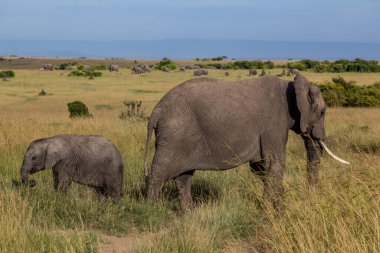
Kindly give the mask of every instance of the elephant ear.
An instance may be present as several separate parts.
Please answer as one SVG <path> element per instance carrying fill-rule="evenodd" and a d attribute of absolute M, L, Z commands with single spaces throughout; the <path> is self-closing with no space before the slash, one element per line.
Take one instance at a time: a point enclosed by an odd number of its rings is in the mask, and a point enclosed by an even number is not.
<path fill-rule="evenodd" d="M 45 160 L 44 165 L 45 169 L 52 168 L 56 163 L 62 159 L 62 152 L 60 152 L 62 149 L 62 144 L 58 143 L 56 142 L 58 141 L 52 141 L 46 145 L 45 152 Z"/>
<path fill-rule="evenodd" d="M 308 123 L 310 115 L 311 108 L 310 107 L 310 103 L 308 98 L 309 92 L 309 82 L 303 75 L 299 74 L 297 74 L 294 80 L 294 85 L 296 96 L 296 100 L 297 106 L 300 112 L 300 129 L 302 133 L 306 133 L 307 131 Z"/>

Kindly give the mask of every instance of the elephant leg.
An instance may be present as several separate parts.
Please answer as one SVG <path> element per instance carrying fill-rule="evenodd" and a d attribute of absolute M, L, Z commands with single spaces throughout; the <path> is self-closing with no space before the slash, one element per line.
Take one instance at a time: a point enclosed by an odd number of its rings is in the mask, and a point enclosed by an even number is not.
<path fill-rule="evenodd" d="M 261 162 L 250 162 L 249 164 L 252 172 L 254 173 L 261 178 L 262 181 L 266 180 L 265 179 L 265 166 L 263 161 L 259 161 Z"/>
<path fill-rule="evenodd" d="M 308 161 L 307 164 L 307 180 L 310 185 L 314 185 L 318 183 L 319 181 L 319 162 L 312 162 Z"/>
<path fill-rule="evenodd" d="M 264 181 L 264 193 L 266 197 L 271 203 L 276 210 L 281 210 L 283 205 L 283 197 L 284 191 L 282 183 L 282 180 L 284 172 L 284 161 L 275 159 L 271 159 L 268 161 L 266 161 L 266 167 L 268 168 Z"/>
<path fill-rule="evenodd" d="M 152 172 L 150 178 L 149 177 L 148 192 L 148 199 L 154 201 L 156 201 L 158 198 L 164 185 L 169 179 L 168 175 L 165 173 L 165 169 L 164 167 L 159 165 L 153 164 L 152 168 Z"/>
<path fill-rule="evenodd" d="M 175 178 L 175 182 L 178 190 L 181 204 L 181 210 L 184 214 L 187 210 L 191 210 L 193 206 L 193 203 L 191 191 L 191 180 L 195 170 L 191 170 L 184 173 Z"/>
<path fill-rule="evenodd" d="M 122 194 L 121 192 L 121 188 L 120 186 L 111 184 L 112 185 L 107 185 L 105 188 L 104 195 L 111 198 L 114 202 L 116 202 L 120 200 Z"/>
<path fill-rule="evenodd" d="M 71 184 L 72 181 L 69 176 L 64 173 L 53 172 L 54 185 L 54 189 L 57 191 L 61 192 L 66 193 L 68 188 Z"/>
<path fill-rule="evenodd" d="M 263 164 L 265 169 L 264 186 L 264 194 L 266 198 L 270 201 L 274 209 L 281 211 L 283 208 L 283 197 L 284 191 L 282 182 L 285 166 L 285 162 L 286 144 L 288 135 L 288 131 L 284 131 L 283 133 L 279 132 L 273 133 L 274 132 L 269 132 L 261 138 L 262 152 Z"/>

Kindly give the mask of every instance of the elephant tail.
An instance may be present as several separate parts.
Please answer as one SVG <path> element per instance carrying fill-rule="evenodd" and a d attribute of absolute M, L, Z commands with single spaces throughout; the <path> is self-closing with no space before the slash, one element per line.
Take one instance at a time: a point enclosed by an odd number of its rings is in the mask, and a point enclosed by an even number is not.
<path fill-rule="evenodd" d="M 147 138 L 145 150 L 144 161 L 144 168 L 145 178 L 149 177 L 148 176 L 148 159 L 150 146 L 150 142 L 152 137 L 153 127 L 148 122 L 147 133 Z"/>
<path fill-rule="evenodd" d="M 153 130 L 156 128 L 158 120 L 161 111 L 162 110 L 157 108 L 156 110 L 155 108 L 151 115 L 149 121 L 147 125 L 147 137 L 145 150 L 144 159 L 144 167 L 145 181 L 146 185 L 147 185 L 149 177 L 148 166 L 148 161 L 150 146 Z"/>

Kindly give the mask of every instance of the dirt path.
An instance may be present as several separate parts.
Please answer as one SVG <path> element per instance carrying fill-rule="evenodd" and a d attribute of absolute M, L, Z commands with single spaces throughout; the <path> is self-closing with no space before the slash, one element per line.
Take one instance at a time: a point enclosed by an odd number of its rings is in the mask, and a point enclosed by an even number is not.
<path fill-rule="evenodd" d="M 141 236 L 132 236 L 134 235 L 118 237 L 116 236 L 101 235 L 102 239 L 107 242 L 105 243 L 101 243 L 100 246 L 100 252 L 103 253 L 128 253 L 133 252 L 137 245 L 138 240 L 141 240 Z"/>

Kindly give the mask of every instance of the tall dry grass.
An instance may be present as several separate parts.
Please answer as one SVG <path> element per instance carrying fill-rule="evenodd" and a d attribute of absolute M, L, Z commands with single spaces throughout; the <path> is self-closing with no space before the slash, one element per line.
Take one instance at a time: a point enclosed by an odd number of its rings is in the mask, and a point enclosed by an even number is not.
<path fill-rule="evenodd" d="M 66 77 L 67 72 L 44 72 L 25 70 L 16 71 L 16 78 L 0 84 L 0 252 L 97 252 L 99 243 L 103 243 L 102 234 L 122 235 L 139 234 L 136 252 L 380 252 L 380 246 L 380 165 L 380 109 L 358 109 L 336 108 L 328 110 L 326 122 L 327 143 L 335 153 L 351 162 L 350 166 L 341 165 L 324 155 L 321 166 L 321 183 L 316 187 L 309 187 L 305 182 L 305 151 L 299 136 L 290 134 L 287 150 L 287 167 L 284 179 L 286 193 L 284 213 L 279 214 L 270 209 L 263 198 L 261 181 L 251 173 L 247 166 L 223 172 L 197 172 L 193 181 L 193 193 L 196 204 L 195 210 L 183 216 L 178 214 L 179 204 L 175 188 L 172 182 L 165 187 L 163 196 L 158 203 L 148 203 L 144 198 L 143 171 L 143 156 L 146 134 L 146 121 L 123 121 L 118 118 L 125 99 L 142 100 L 145 105 L 147 114 L 168 89 L 182 81 L 192 77 L 191 73 L 168 73 L 156 72 L 144 75 L 131 75 L 129 71 L 124 69 L 119 73 L 104 73 L 104 77 L 93 80 Z M 113 141 L 120 150 L 125 164 L 125 197 L 117 204 L 105 199 L 98 199 L 92 190 L 86 187 L 73 184 L 66 195 L 53 192 L 52 172 L 48 170 L 32 176 L 38 182 L 35 188 L 17 187 L 12 186 L 12 179 L 18 179 L 23 153 L 32 140 L 61 133 L 100 134 Z M 69 119 L 66 104 L 77 99 L 84 101 L 95 118 L 74 120 Z M 228 79 L 234 80 L 246 77 L 243 71 L 233 71 Z M 223 71 L 210 71 L 210 77 L 225 78 Z M 42 87 L 51 95 L 43 97 L 36 96 Z"/>

